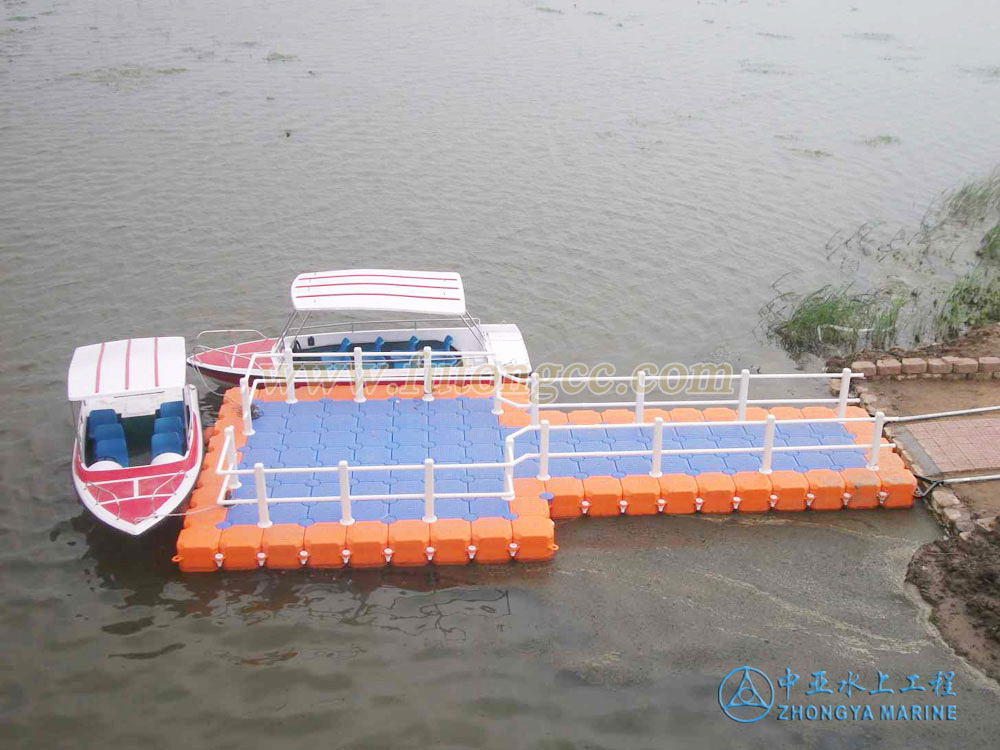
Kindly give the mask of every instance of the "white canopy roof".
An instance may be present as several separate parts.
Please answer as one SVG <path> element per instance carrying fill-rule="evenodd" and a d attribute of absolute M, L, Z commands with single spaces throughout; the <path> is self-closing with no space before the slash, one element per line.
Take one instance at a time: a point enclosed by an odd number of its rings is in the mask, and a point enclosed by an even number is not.
<path fill-rule="evenodd" d="M 68 379 L 68 397 L 72 402 L 99 396 L 121 396 L 183 387 L 185 383 L 185 341 L 181 336 L 131 339 L 88 345 L 76 349 L 70 364 Z"/>
<path fill-rule="evenodd" d="M 350 269 L 344 270 L 300 274 L 292 283 L 291 294 L 294 309 L 301 311 L 381 311 L 411 313 L 425 313 L 449 316 L 461 316 L 466 312 L 463 284 L 458 273 L 373 269 Z"/>

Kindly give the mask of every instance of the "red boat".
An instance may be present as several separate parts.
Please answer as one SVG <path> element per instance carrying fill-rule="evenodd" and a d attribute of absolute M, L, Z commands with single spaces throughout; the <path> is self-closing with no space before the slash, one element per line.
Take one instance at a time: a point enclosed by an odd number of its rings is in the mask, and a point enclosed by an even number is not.
<path fill-rule="evenodd" d="M 104 523 L 133 535 L 140 535 L 173 513 L 193 489 L 201 465 L 203 449 L 197 390 L 186 382 L 185 340 L 179 336 L 131 339 L 93 344 L 75 349 L 68 374 L 68 397 L 75 410 L 76 437 L 72 463 L 73 481 L 83 504 Z"/>

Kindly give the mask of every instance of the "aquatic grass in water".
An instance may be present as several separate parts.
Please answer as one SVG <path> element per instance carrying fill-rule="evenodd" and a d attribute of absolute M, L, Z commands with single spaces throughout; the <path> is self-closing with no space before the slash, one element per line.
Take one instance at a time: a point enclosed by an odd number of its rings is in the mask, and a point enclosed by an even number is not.
<path fill-rule="evenodd" d="M 825 159 L 833 156 L 832 153 L 819 149 L 809 149 L 789 148 L 788 150 L 803 156 L 813 159 Z"/>
<path fill-rule="evenodd" d="M 969 181 L 951 193 L 946 194 L 943 204 L 946 217 L 951 220 L 968 223 L 981 221 L 992 211 L 1000 211 L 1000 168 L 986 178 Z"/>
<path fill-rule="evenodd" d="M 956 337 L 970 328 L 977 327 L 1000 321 L 1000 273 L 996 269 L 981 266 L 956 281 L 947 293 L 934 317 L 935 329 L 939 336 L 948 339 Z"/>
<path fill-rule="evenodd" d="M 828 285 L 808 295 L 783 295 L 774 301 L 763 311 L 767 334 L 780 342 L 784 349 L 796 357 L 807 353 L 822 355 L 838 351 L 853 351 L 868 347 L 883 348 L 891 344 L 896 338 L 899 315 L 908 298 L 890 290 L 865 293 L 852 291 L 849 287 L 837 287 Z"/>
<path fill-rule="evenodd" d="M 847 34 L 845 36 L 849 38 L 866 41 L 886 42 L 894 40 L 896 35 L 889 33 L 867 32 L 863 32 L 859 33 Z"/>
<path fill-rule="evenodd" d="M 766 75 L 791 75 L 794 73 L 790 68 L 777 64 L 765 62 L 756 62 L 745 59 L 740 61 L 740 66 L 742 71 L 750 73 Z"/>
<path fill-rule="evenodd" d="M 981 241 L 980 247 L 977 251 L 977 255 L 984 260 L 990 262 L 1000 262 L 1000 222 L 998 222 L 984 235 Z"/>
<path fill-rule="evenodd" d="M 865 143 L 870 146 L 876 147 L 886 145 L 896 144 L 900 143 L 900 139 L 895 136 L 885 134 L 872 137 L 865 138 Z"/>
<path fill-rule="evenodd" d="M 130 90 L 152 83 L 156 76 L 167 75 L 175 75 L 187 72 L 186 68 L 174 68 L 152 69 L 137 65 L 124 65 L 112 68 L 99 68 L 83 72 L 71 73 L 66 77 L 79 79 L 107 86 L 120 90 Z"/>

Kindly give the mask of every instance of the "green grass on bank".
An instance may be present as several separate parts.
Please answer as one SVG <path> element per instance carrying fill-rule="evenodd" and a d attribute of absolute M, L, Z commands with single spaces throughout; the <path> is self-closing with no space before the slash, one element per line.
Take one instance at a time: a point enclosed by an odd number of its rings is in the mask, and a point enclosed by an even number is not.
<path fill-rule="evenodd" d="M 948 291 L 942 300 L 935 303 L 937 308 L 934 318 L 934 329 L 940 339 L 946 340 L 953 339 L 971 328 L 981 326 L 1000 321 L 1000 272 L 996 267 L 981 266 L 973 271 L 959 278 Z"/>

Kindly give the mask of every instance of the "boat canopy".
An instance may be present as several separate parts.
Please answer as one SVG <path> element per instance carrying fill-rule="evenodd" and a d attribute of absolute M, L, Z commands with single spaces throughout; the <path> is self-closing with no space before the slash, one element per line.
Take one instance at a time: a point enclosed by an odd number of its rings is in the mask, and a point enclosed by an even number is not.
<path fill-rule="evenodd" d="M 333 271 L 304 273 L 296 277 L 291 288 L 292 303 L 296 311 L 379 311 L 450 316 L 464 316 L 466 312 L 464 289 L 460 275 L 456 273 L 376 269 L 349 269 Z"/>
<path fill-rule="evenodd" d="M 70 401 L 79 401 L 99 396 L 112 397 L 154 392 L 185 387 L 185 341 L 183 337 L 156 337 L 128 339 L 89 345 L 77 348 L 71 361 L 68 377 L 68 397 Z"/>

